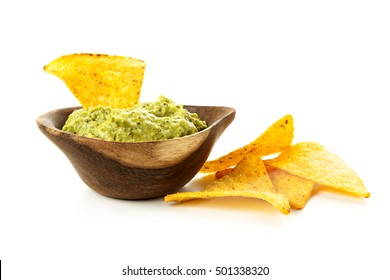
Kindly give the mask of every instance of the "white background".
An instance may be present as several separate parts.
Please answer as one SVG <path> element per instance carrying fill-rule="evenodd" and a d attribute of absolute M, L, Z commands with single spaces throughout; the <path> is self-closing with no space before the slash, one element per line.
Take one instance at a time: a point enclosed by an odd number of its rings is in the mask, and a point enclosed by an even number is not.
<path fill-rule="evenodd" d="M 124 267 L 173 268 L 202 268 L 215 271 L 216 266 L 268 266 L 271 274 L 263 279 L 389 279 L 390 273 L 388 266 L 390 197 L 389 173 L 389 102 L 384 98 L 389 94 L 390 56 L 390 8 L 387 1 L 201 1 L 1 1 L 0 3 L 0 85 L 1 107 L 0 257 L 4 279 L 150 279 L 146 277 L 121 276 Z M 77 101 L 61 81 L 41 70 L 45 64 L 62 55 L 80 52 L 92 52 L 130 56 L 144 60 L 147 64 L 141 100 L 150 102 L 162 93 L 179 103 L 198 105 L 222 105 L 237 108 L 236 119 L 220 138 L 210 157 L 214 158 L 251 141 L 273 122 L 288 113 L 295 117 L 295 141 L 317 141 L 343 158 L 359 175 L 372 195 L 368 200 L 328 190 L 317 191 L 303 210 L 284 215 L 265 202 L 253 199 L 221 199 L 190 202 L 175 206 L 164 204 L 163 199 L 140 201 L 119 201 L 100 196 L 85 186 L 63 154 L 38 131 L 35 121 L 40 114 L 53 109 L 78 105 Z M 223 279 L 210 274 L 188 279 Z M 195 178 L 189 187 L 202 183 L 201 179 Z"/>

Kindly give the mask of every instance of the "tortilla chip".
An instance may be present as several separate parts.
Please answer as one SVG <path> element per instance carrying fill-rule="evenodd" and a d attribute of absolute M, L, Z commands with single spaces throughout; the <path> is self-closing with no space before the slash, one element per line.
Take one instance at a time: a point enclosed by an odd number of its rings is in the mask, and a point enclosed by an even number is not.
<path fill-rule="evenodd" d="M 287 198 L 291 207 L 295 209 L 303 209 L 306 203 L 310 197 L 315 183 L 313 181 L 307 180 L 291 174 L 278 168 L 270 166 L 266 166 L 266 169 L 273 185 L 277 193 L 281 194 Z M 230 173 L 234 168 L 228 168 L 214 173 L 217 180 Z"/>
<path fill-rule="evenodd" d="M 342 190 L 350 193 L 368 198 L 370 194 L 366 189 L 362 181 L 357 175 L 341 158 L 325 149 L 324 147 L 317 143 L 313 142 L 301 142 L 287 149 L 276 158 L 264 161 L 266 165 L 276 167 L 286 171 L 292 174 L 318 183 L 327 186 Z"/>
<path fill-rule="evenodd" d="M 143 61 L 129 57 L 105 55 L 101 54 L 84 54 L 78 54 L 66 55 L 56 59 L 44 66 L 44 70 L 48 73 L 52 74 L 63 80 L 68 87 L 84 108 L 100 105 L 115 108 L 127 108 L 131 107 L 138 102 L 140 95 L 144 74 L 145 64 Z"/>
<path fill-rule="evenodd" d="M 266 166 L 267 171 L 273 185 L 278 193 L 284 196 L 288 199 L 290 206 L 295 209 L 303 209 L 310 197 L 315 183 L 313 181 L 302 178 L 291 174 L 278 168 Z"/>
<path fill-rule="evenodd" d="M 290 115 L 286 115 L 273 124 L 262 134 L 255 140 L 249 144 L 215 160 L 209 161 L 204 164 L 200 171 L 204 173 L 210 173 L 222 170 L 235 166 L 245 157 L 246 153 L 255 148 L 260 152 L 260 156 L 265 156 L 280 152 L 291 146 L 294 134 L 294 128 L 293 117 Z"/>
<path fill-rule="evenodd" d="M 268 175 L 258 150 L 256 149 L 248 152 L 232 171 L 227 175 L 207 185 L 203 191 L 197 192 L 187 192 L 172 194 L 165 197 L 165 202 L 180 202 L 193 199 L 238 196 L 256 198 L 262 199 L 272 204 L 273 206 L 284 214 L 289 214 L 290 208 L 287 198 L 277 193 Z"/>

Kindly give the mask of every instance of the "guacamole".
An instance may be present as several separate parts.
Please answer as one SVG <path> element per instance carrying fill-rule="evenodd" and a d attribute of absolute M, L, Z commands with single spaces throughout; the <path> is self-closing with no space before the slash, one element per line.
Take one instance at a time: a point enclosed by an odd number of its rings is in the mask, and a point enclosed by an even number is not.
<path fill-rule="evenodd" d="M 114 109 L 107 107 L 99 106 L 76 110 L 69 116 L 62 130 L 83 136 L 105 140 L 124 142 L 134 142 L 158 140 L 169 139 L 190 135 L 206 128 L 207 126 L 206 122 L 200 119 L 196 113 L 191 113 L 184 109 L 182 105 L 177 105 L 164 96 L 160 96 L 156 102 L 149 102 L 139 103 L 132 107 L 127 109 Z"/>

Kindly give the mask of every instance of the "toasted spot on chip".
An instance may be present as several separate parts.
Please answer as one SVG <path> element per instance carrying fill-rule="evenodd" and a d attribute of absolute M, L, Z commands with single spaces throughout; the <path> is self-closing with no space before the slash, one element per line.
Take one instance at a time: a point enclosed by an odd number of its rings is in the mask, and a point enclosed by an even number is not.
<path fill-rule="evenodd" d="M 287 198 L 289 202 L 291 207 L 295 209 L 303 209 L 310 197 L 315 183 L 313 181 L 302 178 L 294 175 L 275 167 L 266 166 L 269 177 L 277 192 Z"/>
<path fill-rule="evenodd" d="M 249 144 L 215 160 L 207 161 L 201 169 L 200 172 L 207 173 L 215 172 L 235 166 L 245 157 L 246 153 L 254 148 L 258 150 L 261 156 L 271 155 L 282 151 L 292 144 L 294 133 L 294 126 L 293 117 L 290 115 L 286 115 L 273 124 L 263 133 L 259 137 Z"/>
<path fill-rule="evenodd" d="M 214 181 L 208 185 L 201 192 L 185 192 L 167 195 L 164 200 L 167 202 L 180 202 L 193 199 L 202 198 L 224 197 L 239 196 L 257 198 L 262 199 L 272 204 L 277 209 L 284 214 L 288 214 L 290 210 L 290 206 L 287 198 L 277 193 L 268 175 L 265 167 L 258 150 L 252 150 L 246 154 L 246 155 L 228 175 Z"/>
<path fill-rule="evenodd" d="M 90 54 L 82 53 L 62 56 L 52 61 L 48 64 L 44 66 L 44 71 L 54 75 L 64 81 L 67 86 L 83 107 L 87 108 L 99 105 L 115 108 L 127 108 L 131 107 L 138 102 L 140 95 L 144 75 L 145 65 L 143 61 L 129 57 L 104 55 L 102 54 Z"/>
<path fill-rule="evenodd" d="M 233 167 L 231 167 L 221 170 L 217 171 L 215 174 L 215 178 L 217 179 L 221 178 L 226 175 L 230 173 L 233 169 Z"/>
<path fill-rule="evenodd" d="M 338 156 L 325 149 L 322 145 L 314 142 L 300 142 L 287 149 L 276 158 L 270 160 L 266 160 L 264 164 L 279 168 L 292 174 L 318 183 L 327 186 L 342 190 L 350 193 L 368 198 L 370 194 L 366 189 L 362 181 L 354 171 Z"/>

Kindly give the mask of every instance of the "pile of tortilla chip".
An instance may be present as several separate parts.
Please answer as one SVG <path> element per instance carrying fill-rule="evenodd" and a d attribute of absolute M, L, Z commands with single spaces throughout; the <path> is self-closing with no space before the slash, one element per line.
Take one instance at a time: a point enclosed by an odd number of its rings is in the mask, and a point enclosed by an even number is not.
<path fill-rule="evenodd" d="M 80 53 L 61 56 L 44 66 L 44 71 L 54 75 L 63 80 L 68 87 L 84 108 L 100 105 L 113 108 L 130 108 L 138 102 L 140 95 L 146 65 L 143 61 L 129 57 L 100 54 Z"/>
<path fill-rule="evenodd" d="M 302 142 L 292 145 L 294 133 L 294 123 L 291 115 L 286 115 L 273 124 L 255 140 L 247 145 L 217 159 L 205 163 L 200 172 L 205 173 L 215 173 L 216 179 L 199 192 L 182 192 L 165 196 L 165 202 L 180 202 L 193 199 L 236 196 L 258 198 L 268 202 L 284 214 L 288 214 L 291 208 L 302 209 L 310 198 L 313 188 L 317 185 L 322 185 L 345 191 L 352 194 L 368 198 L 370 194 L 366 189 L 362 181 L 357 175 L 341 158 L 327 150 L 320 144 L 313 142 Z M 265 159 L 271 155 L 276 155 L 271 159 Z"/>

